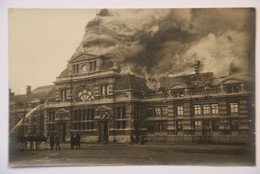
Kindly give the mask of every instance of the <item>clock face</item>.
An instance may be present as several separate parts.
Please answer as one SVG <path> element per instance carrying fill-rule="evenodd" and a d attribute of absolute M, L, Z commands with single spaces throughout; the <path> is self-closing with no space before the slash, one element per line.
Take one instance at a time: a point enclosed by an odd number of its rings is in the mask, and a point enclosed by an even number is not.
<path fill-rule="evenodd" d="M 78 99 L 83 102 L 89 102 L 94 101 L 95 98 L 94 97 L 93 92 L 87 89 L 83 89 L 85 90 L 80 91 L 77 96 Z"/>
<path fill-rule="evenodd" d="M 86 65 L 83 65 L 82 67 L 82 71 L 86 71 L 87 70 Z"/>

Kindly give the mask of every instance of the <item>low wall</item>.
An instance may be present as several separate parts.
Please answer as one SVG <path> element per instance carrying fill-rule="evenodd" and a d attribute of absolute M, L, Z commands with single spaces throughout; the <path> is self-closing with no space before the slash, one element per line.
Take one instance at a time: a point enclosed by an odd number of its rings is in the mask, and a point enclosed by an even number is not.
<path fill-rule="evenodd" d="M 157 144 L 161 143 L 166 144 L 200 144 L 204 143 L 209 144 L 249 144 L 250 142 L 250 137 L 247 135 L 231 136 L 233 135 L 210 136 L 206 136 L 186 135 L 169 135 L 165 136 L 153 135 L 148 135 L 146 139 L 149 143 L 153 143 Z M 126 143 L 130 143 L 130 136 L 128 135 L 116 135 L 114 136 L 109 136 L 109 142 Z M 98 142 L 98 136 L 82 135 L 81 138 L 81 142 L 91 143 L 95 143 Z M 66 142 L 70 142 L 70 137 L 66 137 Z"/>
<path fill-rule="evenodd" d="M 171 136 L 167 135 L 169 136 L 148 136 L 147 139 L 149 143 L 157 143 L 176 144 L 198 144 L 202 143 L 215 144 L 246 144 L 250 143 L 250 137 L 246 135 L 234 136 L 229 135 L 215 136 L 204 136 L 206 137 L 201 136 L 183 135 L 181 136 L 177 135 Z"/>

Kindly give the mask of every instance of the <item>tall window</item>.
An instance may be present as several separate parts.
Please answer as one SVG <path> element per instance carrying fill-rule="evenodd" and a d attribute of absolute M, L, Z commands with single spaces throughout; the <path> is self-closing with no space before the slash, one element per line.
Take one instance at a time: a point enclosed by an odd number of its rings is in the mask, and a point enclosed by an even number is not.
<path fill-rule="evenodd" d="M 83 110 L 77 109 L 78 110 L 74 110 L 74 115 L 73 124 L 74 130 L 84 130 L 88 129 L 86 130 L 94 129 L 94 109 L 87 109 Z"/>
<path fill-rule="evenodd" d="M 212 104 L 211 106 L 211 110 L 212 114 L 218 114 L 219 113 L 219 109 L 218 104 Z"/>
<path fill-rule="evenodd" d="M 203 105 L 203 114 L 205 115 L 210 114 L 210 106 L 208 105 Z"/>
<path fill-rule="evenodd" d="M 162 116 L 167 116 L 168 114 L 167 107 L 163 107 L 161 108 L 162 112 Z"/>
<path fill-rule="evenodd" d="M 239 128 L 239 120 L 237 119 L 232 119 L 231 122 L 231 130 L 238 130 Z"/>
<path fill-rule="evenodd" d="M 230 103 L 230 113 L 238 113 L 238 103 Z"/>
<path fill-rule="evenodd" d="M 83 121 L 86 120 L 86 110 L 83 110 L 82 113 L 82 119 Z"/>
<path fill-rule="evenodd" d="M 195 130 L 202 130 L 202 121 L 200 120 L 196 120 L 195 123 Z"/>
<path fill-rule="evenodd" d="M 183 129 L 183 120 L 178 120 L 177 122 L 176 120 L 177 127 L 177 131 L 182 131 Z"/>
<path fill-rule="evenodd" d="M 139 119 L 139 117 L 140 111 L 138 106 L 134 106 L 134 119 Z"/>
<path fill-rule="evenodd" d="M 96 61 L 92 61 L 91 63 L 90 61 L 90 71 L 96 71 Z"/>
<path fill-rule="evenodd" d="M 154 110 L 151 108 L 149 108 L 147 112 L 148 112 L 148 117 L 153 117 L 154 115 Z"/>
<path fill-rule="evenodd" d="M 100 85 L 100 95 L 108 95 L 108 85 L 106 84 L 104 85 Z"/>
<path fill-rule="evenodd" d="M 116 113 L 117 119 L 125 119 L 126 117 L 126 107 L 124 106 L 122 107 L 117 107 L 116 109 Z"/>
<path fill-rule="evenodd" d="M 126 127 L 126 121 L 124 120 L 119 120 L 121 119 L 125 119 L 126 117 L 126 107 L 124 106 L 122 107 L 117 107 L 116 110 L 116 118 L 118 119 L 120 119 L 116 121 L 117 129 L 125 129 Z"/>
<path fill-rule="evenodd" d="M 60 92 L 60 98 L 63 99 L 67 99 L 67 89 L 61 89 Z"/>
<path fill-rule="evenodd" d="M 93 64 L 93 71 L 96 71 L 96 61 L 94 61 Z"/>
<path fill-rule="evenodd" d="M 52 111 L 48 113 L 49 119 L 48 117 L 48 122 L 54 122 L 55 120 L 55 112 Z"/>
<path fill-rule="evenodd" d="M 201 113 L 201 106 L 199 105 L 194 105 L 194 114 L 196 115 L 200 115 Z"/>
<path fill-rule="evenodd" d="M 92 62 L 90 62 L 90 71 L 93 71 L 92 66 Z"/>
<path fill-rule="evenodd" d="M 159 108 L 155 108 L 155 116 L 161 116 L 161 109 Z"/>
<path fill-rule="evenodd" d="M 163 107 L 150 108 L 149 107 L 147 111 L 148 117 L 159 116 L 167 116 L 168 114 L 168 112 L 167 107 L 163 106 Z"/>
<path fill-rule="evenodd" d="M 217 120 L 213 120 L 212 123 L 212 131 L 218 131 L 219 127 L 219 121 Z"/>
<path fill-rule="evenodd" d="M 183 106 L 177 106 L 177 114 L 178 116 L 182 116 L 183 114 Z"/>
<path fill-rule="evenodd" d="M 79 72 L 79 65 L 78 64 L 74 64 L 73 67 L 73 72 L 74 74 Z"/>
<path fill-rule="evenodd" d="M 150 121 L 149 120 L 148 125 L 147 129 L 148 127 L 148 132 L 149 134 L 153 134 L 157 132 L 163 132 L 167 131 L 167 122 L 165 121 Z"/>

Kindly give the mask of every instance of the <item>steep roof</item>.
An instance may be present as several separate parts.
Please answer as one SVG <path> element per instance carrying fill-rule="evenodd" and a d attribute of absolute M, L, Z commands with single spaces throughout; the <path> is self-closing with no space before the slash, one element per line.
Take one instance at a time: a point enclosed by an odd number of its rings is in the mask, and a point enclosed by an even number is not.
<path fill-rule="evenodd" d="M 109 57 L 104 56 L 100 55 L 102 56 L 96 56 L 85 53 L 83 53 L 75 57 L 72 57 L 70 61 L 68 62 L 71 62 L 79 60 L 86 60 L 92 58 L 100 58 L 102 61 L 101 65 L 100 70 L 107 70 L 113 68 L 113 63 Z M 62 71 L 58 77 L 65 77 L 69 75 L 69 69 L 68 67 L 66 68 Z"/>
<path fill-rule="evenodd" d="M 115 90 L 125 90 L 130 89 L 128 90 L 143 91 L 147 91 L 148 89 L 147 84 L 146 86 L 146 82 L 144 78 L 138 77 L 134 75 L 130 74 L 126 74 L 124 75 L 123 75 L 116 81 Z"/>
<path fill-rule="evenodd" d="M 14 101 L 17 105 L 25 105 L 26 104 L 26 100 L 27 100 L 26 94 L 21 94 L 23 95 L 18 95 L 10 96 L 10 101 Z"/>
<path fill-rule="evenodd" d="M 181 85 L 186 86 L 191 88 L 195 86 L 203 86 L 207 84 L 211 84 L 214 78 L 213 75 L 213 73 L 209 72 L 205 73 L 195 74 L 184 75 L 174 76 L 169 76 L 161 78 L 160 81 L 161 87 L 167 88 L 171 88 L 176 85 Z"/>
<path fill-rule="evenodd" d="M 32 90 L 30 95 L 29 96 L 28 98 L 26 94 L 10 96 L 10 101 L 14 101 L 16 104 L 20 105 L 24 105 L 28 102 L 30 102 L 36 99 L 43 100 L 55 97 L 55 86 L 53 85 L 49 85 L 45 86 L 41 86 L 36 88 L 37 89 Z"/>
<path fill-rule="evenodd" d="M 215 78 L 212 83 L 213 84 L 226 84 L 230 83 L 243 82 L 248 82 L 253 80 L 253 79 L 251 76 L 250 78 L 248 74 L 240 73 L 234 73 L 226 76 Z"/>
<path fill-rule="evenodd" d="M 68 76 L 69 72 L 69 68 L 64 69 L 60 74 L 59 77 L 64 77 Z"/>
<path fill-rule="evenodd" d="M 37 89 L 32 90 L 30 97 L 31 99 L 36 98 L 40 99 L 41 100 L 47 99 L 50 98 L 55 97 L 55 86 L 53 85 L 45 85 L 47 86 L 42 86 L 35 88 Z"/>
<path fill-rule="evenodd" d="M 97 56 L 92 54 L 86 53 L 85 52 L 83 53 L 73 55 L 69 61 L 70 62 L 81 60 L 86 60 L 87 59 L 99 57 Z"/>
<path fill-rule="evenodd" d="M 101 65 L 100 71 L 101 70 L 107 70 L 113 68 L 113 62 L 111 61 L 103 61 Z"/>

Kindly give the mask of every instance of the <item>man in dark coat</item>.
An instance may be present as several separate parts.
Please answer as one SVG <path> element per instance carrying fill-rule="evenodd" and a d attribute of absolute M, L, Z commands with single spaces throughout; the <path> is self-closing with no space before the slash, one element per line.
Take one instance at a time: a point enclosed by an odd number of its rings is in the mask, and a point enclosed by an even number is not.
<path fill-rule="evenodd" d="M 73 133 L 71 136 L 70 143 L 71 141 L 71 149 L 74 149 L 75 141 L 75 137 Z"/>
<path fill-rule="evenodd" d="M 56 149 L 60 150 L 60 136 L 58 134 L 55 136 L 55 139 L 56 151 L 58 150 Z"/>
<path fill-rule="evenodd" d="M 80 136 L 77 132 L 75 139 L 76 137 L 76 148 L 79 149 L 80 149 Z"/>
<path fill-rule="evenodd" d="M 51 150 L 53 150 L 54 144 L 54 136 L 55 135 L 51 134 L 50 139 L 50 144 Z"/>

